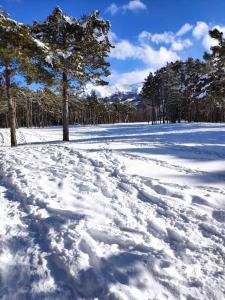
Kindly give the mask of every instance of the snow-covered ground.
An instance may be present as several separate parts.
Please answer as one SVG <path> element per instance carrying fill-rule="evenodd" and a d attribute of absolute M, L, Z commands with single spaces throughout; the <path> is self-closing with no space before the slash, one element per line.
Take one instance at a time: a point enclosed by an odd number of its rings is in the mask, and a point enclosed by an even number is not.
<path fill-rule="evenodd" d="M 14 149 L 8 147 L 9 141 L 8 130 L 0 129 L 0 298 L 6 300 L 40 299 L 125 299 L 129 300 L 172 299 L 178 300 L 225 299 L 225 124 L 189 124 L 152 126 L 145 124 L 118 124 L 99 126 L 76 126 L 71 129 L 71 143 L 61 143 L 61 128 L 55 127 L 44 129 L 20 129 L 17 134 L 21 145 Z"/>

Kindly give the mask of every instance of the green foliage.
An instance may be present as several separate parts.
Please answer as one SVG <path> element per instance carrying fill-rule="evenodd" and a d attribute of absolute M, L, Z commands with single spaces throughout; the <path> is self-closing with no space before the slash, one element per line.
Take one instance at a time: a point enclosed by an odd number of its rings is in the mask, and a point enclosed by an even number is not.
<path fill-rule="evenodd" d="M 111 46 L 108 37 L 108 33 L 110 28 L 109 23 L 104 21 L 99 18 L 99 13 L 95 12 L 89 15 L 84 17 L 80 20 L 64 15 L 59 7 L 56 7 L 50 16 L 48 16 L 45 21 L 41 23 L 35 22 L 32 27 L 32 33 L 33 37 L 46 45 L 46 56 L 45 60 L 48 64 L 49 69 L 53 72 L 56 78 L 61 78 L 61 73 L 66 73 L 68 81 L 67 84 L 83 84 L 88 81 L 92 81 L 96 83 L 105 84 L 105 82 L 101 80 L 101 76 L 107 77 L 110 74 L 108 70 L 109 65 L 105 60 L 110 50 Z"/>
<path fill-rule="evenodd" d="M 219 120 L 223 121 L 225 117 L 224 113 L 225 109 L 225 73 L 223 65 L 217 55 L 214 52 L 210 55 L 205 55 L 205 61 L 195 60 L 191 58 L 184 62 L 178 61 L 174 63 L 171 63 L 157 71 L 154 75 L 150 74 L 143 84 L 142 95 L 143 101 L 155 111 L 159 119 L 167 120 L 173 122 L 184 120 L 191 121 L 212 121 Z M 213 51 L 216 49 L 213 46 Z M 153 114 L 151 119 L 154 119 Z"/>
<path fill-rule="evenodd" d="M 221 64 L 225 65 L 225 38 L 223 37 L 223 33 L 218 30 L 219 29 L 215 29 L 211 31 L 209 31 L 209 33 L 210 37 L 216 40 L 219 43 L 215 46 L 214 46 L 211 48 L 212 52 L 212 57 L 219 57 L 220 59 Z"/>

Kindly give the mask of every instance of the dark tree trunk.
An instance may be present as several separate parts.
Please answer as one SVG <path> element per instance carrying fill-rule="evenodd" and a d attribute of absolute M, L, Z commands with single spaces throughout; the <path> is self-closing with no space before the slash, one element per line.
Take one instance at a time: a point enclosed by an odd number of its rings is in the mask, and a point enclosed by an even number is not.
<path fill-rule="evenodd" d="M 162 114 L 163 120 L 163 124 L 165 124 L 165 100 L 163 100 L 163 109 Z"/>
<path fill-rule="evenodd" d="M 30 126 L 30 106 L 29 101 L 31 100 L 27 99 L 26 102 L 26 109 L 27 107 L 26 114 L 26 127 L 29 128 Z"/>
<path fill-rule="evenodd" d="M 63 103 L 63 141 L 69 141 L 69 115 L 68 98 L 68 80 L 67 75 L 64 71 L 63 73 L 62 84 Z"/>
<path fill-rule="evenodd" d="M 152 125 L 156 124 L 155 123 L 155 108 L 154 101 L 152 98 Z"/>
<path fill-rule="evenodd" d="M 5 73 L 6 91 L 7 98 L 8 102 L 9 118 L 10 129 L 11 137 L 11 145 L 12 147 L 17 146 L 16 133 L 16 110 L 15 103 L 12 97 L 11 92 L 11 83 L 10 79 L 11 73 L 8 67 L 6 67 Z"/>

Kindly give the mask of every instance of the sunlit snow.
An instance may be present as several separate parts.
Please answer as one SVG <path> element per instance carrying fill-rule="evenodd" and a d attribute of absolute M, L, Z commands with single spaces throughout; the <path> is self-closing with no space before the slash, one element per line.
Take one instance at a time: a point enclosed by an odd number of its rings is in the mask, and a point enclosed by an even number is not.
<path fill-rule="evenodd" d="M 171 125 L 124 124 L 89 126 L 71 126 L 71 143 L 62 143 L 62 129 L 58 127 L 39 129 L 18 129 L 18 139 L 21 145 L 14 149 L 9 148 L 9 130 L 0 129 L 1 157 L 0 198 L 0 295 L 1 299 L 159 299 L 203 299 L 224 299 L 225 291 L 225 142 L 225 124 L 187 124 Z"/>

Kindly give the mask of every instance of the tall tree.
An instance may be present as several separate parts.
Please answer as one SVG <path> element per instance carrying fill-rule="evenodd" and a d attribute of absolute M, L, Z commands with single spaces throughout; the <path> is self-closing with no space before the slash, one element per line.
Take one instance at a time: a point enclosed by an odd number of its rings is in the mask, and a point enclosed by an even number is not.
<path fill-rule="evenodd" d="M 150 72 L 148 76 L 144 82 L 143 87 L 141 93 L 142 98 L 143 98 L 145 103 L 151 106 L 151 111 L 152 115 L 151 117 L 152 121 L 152 125 L 154 124 L 155 120 L 155 103 L 157 95 L 156 94 L 155 76 Z"/>
<path fill-rule="evenodd" d="M 213 30 L 209 32 L 210 37 L 216 40 L 218 44 L 211 48 L 211 53 L 205 53 L 204 57 L 207 63 L 208 68 L 207 69 L 207 81 L 206 79 L 202 88 L 204 90 L 204 94 L 209 96 L 207 100 L 210 106 L 210 121 L 218 120 L 218 114 L 220 115 L 220 119 L 224 122 L 225 114 L 225 38 L 222 32 L 217 29 Z"/>
<path fill-rule="evenodd" d="M 30 34 L 29 27 L 23 24 L 17 22 L 11 19 L 4 12 L 0 12 L 0 63 L 2 74 L 5 83 L 7 102 L 8 100 L 9 119 L 11 135 L 11 146 L 17 146 L 16 131 L 16 103 L 13 97 L 11 89 L 12 85 L 12 80 L 15 75 L 25 75 L 26 78 L 30 83 L 35 75 L 39 77 L 40 72 L 38 72 L 40 64 L 40 60 L 37 59 L 41 52 L 38 43 L 34 40 Z"/>
<path fill-rule="evenodd" d="M 108 69 L 109 65 L 105 60 L 109 53 L 111 46 L 108 36 L 110 26 L 109 22 L 106 22 L 99 18 L 99 13 L 95 12 L 78 20 L 72 17 L 65 16 L 60 8 L 56 7 L 51 15 L 49 15 L 43 23 L 35 22 L 32 27 L 33 36 L 46 44 L 48 48 L 48 53 L 46 60 L 49 64 L 51 71 L 54 75 L 56 81 L 59 80 L 61 85 L 63 104 L 63 141 L 69 141 L 69 102 L 68 91 L 71 86 L 78 86 L 87 82 L 88 81 L 92 81 L 98 84 L 107 84 L 105 81 L 101 80 L 101 76 L 106 76 L 110 75 Z"/>
<path fill-rule="evenodd" d="M 222 65 L 225 65 L 225 39 L 222 32 L 221 32 L 217 29 L 216 29 L 209 31 L 209 33 L 210 37 L 214 39 L 218 42 L 216 46 L 211 47 L 212 53 L 212 57 L 217 57 L 220 61 Z"/>

